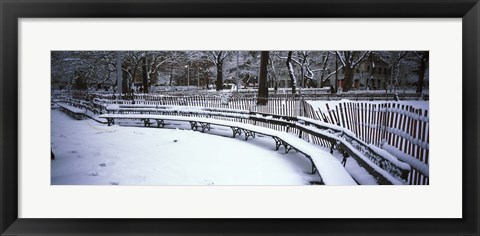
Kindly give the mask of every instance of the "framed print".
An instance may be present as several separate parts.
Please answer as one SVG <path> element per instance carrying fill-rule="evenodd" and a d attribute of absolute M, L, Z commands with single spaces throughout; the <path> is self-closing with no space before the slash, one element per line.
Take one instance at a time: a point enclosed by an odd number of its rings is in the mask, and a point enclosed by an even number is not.
<path fill-rule="evenodd" d="M 1 235 L 79 235 L 114 234 L 139 235 L 230 234 L 263 235 L 358 235 L 363 234 L 408 235 L 415 234 L 478 235 L 478 125 L 479 1 L 415 1 L 411 2 L 381 1 L 266 1 L 246 2 L 224 1 L 40 1 L 1 1 L 1 158 Z"/>

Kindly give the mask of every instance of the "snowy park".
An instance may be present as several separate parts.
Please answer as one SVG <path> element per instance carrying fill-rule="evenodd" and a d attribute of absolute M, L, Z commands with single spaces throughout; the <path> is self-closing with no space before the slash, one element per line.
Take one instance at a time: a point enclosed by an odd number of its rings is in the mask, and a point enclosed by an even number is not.
<path fill-rule="evenodd" d="M 287 154 L 272 151 L 270 147 L 274 146 L 273 140 L 260 137 L 256 138 L 254 142 L 246 142 L 225 136 L 228 130 L 219 129 L 214 131 L 219 135 L 210 135 L 192 131 L 186 125 L 179 123 L 171 123 L 172 129 L 154 129 L 139 127 L 108 126 L 103 125 L 91 120 L 76 121 L 60 111 L 52 111 L 52 133 L 53 143 L 69 144 L 60 146 L 55 151 L 56 156 L 72 157 L 64 159 L 60 158 L 52 163 L 52 184 L 92 184 L 159 185 L 253 185 L 257 184 L 274 185 L 282 184 L 289 185 L 303 185 L 316 180 L 315 176 L 303 174 L 310 168 L 308 162 L 300 155 L 294 152 Z"/>
<path fill-rule="evenodd" d="M 429 185 L 429 141 L 428 52 L 410 51 L 204 51 L 52 51 L 51 141 L 51 185 L 118 185 L 137 186 L 272 185 Z"/>

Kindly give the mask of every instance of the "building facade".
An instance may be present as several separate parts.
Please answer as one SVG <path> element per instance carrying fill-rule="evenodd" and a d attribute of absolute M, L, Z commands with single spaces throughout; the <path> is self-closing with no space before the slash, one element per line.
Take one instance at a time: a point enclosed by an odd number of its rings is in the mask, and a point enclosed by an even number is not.
<path fill-rule="evenodd" d="M 354 74 L 352 84 L 352 88 L 361 90 L 362 89 L 378 90 L 379 89 L 386 89 L 390 76 L 388 69 L 388 64 L 383 61 L 377 57 L 374 57 L 372 61 L 371 59 L 364 60 L 357 65 L 354 70 Z M 337 89 L 344 86 L 345 69 L 341 69 L 338 74 Z M 331 81 L 331 85 L 335 87 L 335 77 Z"/>

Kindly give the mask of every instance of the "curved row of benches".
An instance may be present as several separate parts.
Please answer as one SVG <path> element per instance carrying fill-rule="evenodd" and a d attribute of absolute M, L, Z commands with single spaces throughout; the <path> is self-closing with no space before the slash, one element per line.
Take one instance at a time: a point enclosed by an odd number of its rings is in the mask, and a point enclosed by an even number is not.
<path fill-rule="evenodd" d="M 330 143 L 330 151 L 333 155 L 333 150 L 335 145 L 341 151 L 345 151 L 347 155 L 353 156 L 359 163 L 363 167 L 375 177 L 381 184 L 389 184 L 393 183 L 398 184 L 407 179 L 410 171 L 414 169 L 422 173 L 424 168 L 419 168 L 408 160 L 408 165 L 399 161 L 390 153 L 368 144 L 357 138 L 350 130 L 334 125 L 329 124 L 324 122 L 303 117 L 291 117 L 278 115 L 257 113 L 245 110 L 221 108 L 215 108 L 193 107 L 197 110 L 192 111 L 192 107 L 186 106 L 158 105 L 131 104 L 120 105 L 105 105 L 105 109 L 107 113 L 128 114 L 153 114 L 194 115 L 201 115 L 227 117 L 238 117 L 238 114 L 246 115 L 241 118 L 247 118 L 252 121 L 257 121 L 284 126 L 287 133 L 290 128 L 296 128 L 300 133 L 304 132 L 322 139 Z M 390 176 L 386 173 L 390 173 L 401 180 L 400 182 Z M 271 119 L 265 120 L 268 115 Z"/>
<path fill-rule="evenodd" d="M 316 146 L 301 139 L 292 134 L 254 125 L 238 122 L 214 119 L 202 117 L 193 117 L 143 114 L 104 114 L 99 117 L 104 118 L 108 120 L 109 125 L 114 124 L 116 119 L 142 120 L 146 126 L 152 125 L 152 121 L 156 121 L 158 127 L 163 127 L 166 121 L 178 121 L 189 122 L 193 130 L 198 130 L 204 132 L 210 129 L 211 125 L 227 127 L 232 128 L 232 138 L 243 133 L 246 141 L 250 137 L 254 138 L 256 134 L 272 137 L 275 141 L 277 150 L 282 146 L 284 146 L 286 154 L 289 150 L 294 149 L 303 154 L 312 162 L 312 173 L 319 173 L 323 183 L 329 185 L 355 185 L 357 184 L 338 161 L 327 152 L 320 150 Z"/>
<path fill-rule="evenodd" d="M 127 119 L 140 120 L 147 126 L 165 127 L 165 121 L 181 121 L 190 123 L 191 129 L 203 132 L 209 131 L 211 125 L 223 126 L 231 128 L 233 138 L 243 133 L 245 139 L 254 138 L 256 133 L 271 137 L 275 140 L 276 151 L 283 145 L 286 152 L 293 149 L 304 154 L 312 162 L 312 173 L 317 172 L 325 181 L 325 177 L 319 169 L 318 158 L 318 152 L 324 152 L 314 145 L 299 138 L 304 133 L 323 139 L 331 144 L 330 153 L 333 154 L 334 147 L 344 151 L 349 155 L 355 158 L 359 164 L 375 177 L 380 184 L 404 184 L 407 177 L 412 167 L 398 160 L 387 152 L 371 146 L 356 138 L 354 134 L 350 131 L 340 127 L 304 117 L 291 117 L 259 113 L 243 110 L 219 108 L 144 105 L 137 104 L 133 105 L 115 105 L 106 107 L 108 114 L 104 114 L 99 117 L 106 119 L 108 125 L 115 124 L 115 120 Z M 280 131 L 243 123 L 246 120 L 274 124 L 283 126 L 287 132 Z M 290 128 L 294 128 L 301 132 L 298 136 L 288 133 Z M 221 120 L 213 118 L 227 118 L 241 122 Z M 342 171 L 346 173 L 345 169 L 340 165 Z M 337 160 L 330 156 L 335 162 L 339 164 Z"/>

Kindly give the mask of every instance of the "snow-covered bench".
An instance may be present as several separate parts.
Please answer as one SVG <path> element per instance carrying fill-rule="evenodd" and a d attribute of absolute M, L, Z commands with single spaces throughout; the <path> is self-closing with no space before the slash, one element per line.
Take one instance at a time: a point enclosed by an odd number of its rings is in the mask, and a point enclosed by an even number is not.
<path fill-rule="evenodd" d="M 221 108 L 215 108 L 191 106 L 185 106 L 163 105 L 157 105 L 135 104 L 120 104 L 122 105 L 115 104 L 107 105 L 105 109 L 107 113 L 130 114 L 134 113 L 143 114 L 150 114 L 177 113 L 206 112 L 216 112 L 234 114 L 249 114 L 248 110 L 231 109 Z"/>
<path fill-rule="evenodd" d="M 332 145 L 331 150 L 332 151 L 334 145 L 338 145 L 341 149 L 345 150 L 348 154 L 356 159 L 358 163 L 370 173 L 376 177 L 381 184 L 404 184 L 411 169 L 410 165 L 397 159 L 397 158 L 386 151 L 373 145 L 366 143 L 359 139 L 357 139 L 355 134 L 349 130 L 338 126 L 326 123 L 322 121 L 312 119 L 304 117 L 297 117 L 298 121 L 295 127 L 300 130 L 331 142 Z"/>
<path fill-rule="evenodd" d="M 288 133 L 290 128 L 297 128 L 300 132 L 299 138 L 303 132 L 322 139 L 330 143 L 330 153 L 333 154 L 334 146 L 338 147 L 352 157 L 381 183 L 384 184 L 403 184 L 412 168 L 407 164 L 399 160 L 387 152 L 375 146 L 366 144 L 355 136 L 352 132 L 347 129 L 320 121 L 304 117 L 292 117 L 252 112 L 245 110 L 183 106 L 134 104 L 128 105 L 115 105 L 108 105 L 107 110 L 114 114 L 105 114 L 100 117 L 107 119 L 108 126 L 114 124 L 116 119 L 135 119 L 143 121 L 145 126 L 151 126 L 153 121 L 157 121 L 157 127 L 164 127 L 166 120 L 172 120 L 189 122 L 193 130 L 200 130 L 203 132 L 210 129 L 210 125 L 223 125 L 231 128 L 234 137 L 243 133 L 246 141 L 250 136 L 254 138 L 256 134 L 261 134 L 272 137 L 275 141 L 277 151 L 281 145 L 285 147 L 285 153 L 292 149 L 302 152 L 302 149 L 290 144 L 278 136 L 268 132 L 262 133 L 260 127 L 255 126 L 254 130 L 245 127 L 243 123 L 239 122 L 235 125 L 216 119 L 207 119 L 214 117 L 233 118 L 237 121 L 247 120 L 253 121 L 255 125 L 257 121 L 283 126 Z M 312 173 L 316 170 L 311 157 L 307 153 L 303 153 L 309 158 L 312 163 Z"/>
<path fill-rule="evenodd" d="M 80 120 L 85 118 L 85 110 L 62 102 L 58 102 L 56 103 L 61 109 L 61 110 L 68 114 L 76 119 Z"/>
<path fill-rule="evenodd" d="M 315 172 L 315 167 L 314 162 L 310 155 L 302 151 L 303 149 L 291 144 L 292 140 L 288 142 L 278 136 L 271 133 L 272 129 L 268 132 L 261 132 L 263 127 L 247 128 L 244 123 L 238 122 L 234 124 L 221 120 L 208 118 L 215 117 L 231 118 L 254 121 L 255 125 L 257 121 L 267 123 L 285 126 L 287 133 L 291 127 L 300 130 L 300 136 L 304 132 L 322 139 L 331 143 L 330 152 L 333 155 L 333 150 L 336 145 L 352 157 L 382 184 L 403 184 L 411 169 L 409 165 L 399 160 L 387 152 L 375 146 L 366 144 L 360 140 L 350 131 L 344 128 L 308 118 L 304 117 L 289 117 L 276 115 L 251 112 L 244 110 L 238 110 L 219 108 L 214 108 L 170 106 L 134 105 L 115 105 L 109 109 L 117 109 L 117 114 L 106 114 L 99 117 L 107 119 L 108 126 L 114 124 L 116 119 L 135 119 L 143 121 L 145 126 L 151 126 L 153 121 L 157 121 L 157 127 L 164 127 L 166 120 L 184 121 L 190 123 L 192 130 L 200 130 L 203 132 L 210 129 L 210 125 L 217 125 L 231 127 L 234 137 L 243 133 L 246 141 L 249 137 L 254 138 L 256 134 L 261 134 L 272 137 L 275 141 L 277 151 L 281 145 L 285 147 L 285 153 L 292 149 L 303 153 L 312 162 L 312 173 Z M 142 111 L 150 111 L 142 115 Z"/>
<path fill-rule="evenodd" d="M 157 121 L 157 127 L 164 127 L 164 120 L 189 122 L 193 131 L 201 129 L 202 132 L 209 130 L 211 125 L 228 127 L 232 129 L 232 138 L 243 133 L 246 141 L 250 137 L 255 138 L 256 133 L 271 137 L 275 140 L 277 150 L 283 145 L 286 153 L 289 150 L 294 149 L 303 154 L 312 162 L 312 173 L 319 173 L 323 183 L 329 185 L 356 185 L 356 183 L 339 162 L 339 161 L 327 152 L 320 149 L 316 146 L 289 133 L 249 124 L 238 122 L 214 119 L 203 117 L 161 115 L 139 114 L 104 114 L 99 117 L 107 119 L 108 126 L 114 124 L 116 119 L 142 120 L 146 126 L 150 126 L 152 120 Z M 237 114 L 238 116 L 246 118 L 245 115 Z"/>

